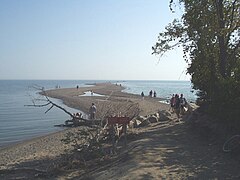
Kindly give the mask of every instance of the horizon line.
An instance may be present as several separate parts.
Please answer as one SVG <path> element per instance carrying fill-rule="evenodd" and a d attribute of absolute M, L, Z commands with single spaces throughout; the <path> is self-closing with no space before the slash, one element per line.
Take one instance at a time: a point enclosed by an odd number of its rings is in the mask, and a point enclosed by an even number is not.
<path fill-rule="evenodd" d="M 19 81 L 23 80 L 24 81 L 192 81 L 190 80 L 177 80 L 169 79 L 171 80 L 164 79 L 0 79 L 0 80 L 5 81 L 9 81 L 7 80 L 12 81 L 10 80 L 15 81 L 13 80 L 17 81 L 19 80 Z"/>

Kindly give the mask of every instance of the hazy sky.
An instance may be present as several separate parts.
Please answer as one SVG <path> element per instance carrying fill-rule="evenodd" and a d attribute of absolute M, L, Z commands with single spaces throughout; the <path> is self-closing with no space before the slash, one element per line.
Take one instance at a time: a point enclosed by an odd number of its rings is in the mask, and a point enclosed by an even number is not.
<path fill-rule="evenodd" d="M 60 79 L 129 80 L 190 80 L 183 72 L 187 66 L 183 59 L 181 50 L 174 50 L 159 60 L 157 56 L 151 55 L 151 47 L 155 44 L 159 32 L 163 31 L 165 26 L 172 20 L 175 15 L 170 12 L 169 7 L 169 0 L 38 0 L 0 0 L 0 79 Z"/>

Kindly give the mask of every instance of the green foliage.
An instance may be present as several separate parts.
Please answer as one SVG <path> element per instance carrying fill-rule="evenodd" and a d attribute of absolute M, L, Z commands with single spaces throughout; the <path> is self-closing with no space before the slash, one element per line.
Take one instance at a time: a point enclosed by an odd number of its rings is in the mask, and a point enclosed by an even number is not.
<path fill-rule="evenodd" d="M 213 112 L 218 118 L 226 121 L 230 121 L 234 124 L 236 125 L 240 125 L 239 119 L 240 115 L 240 81 L 233 80 L 235 79 L 233 78 L 225 78 L 227 79 L 223 79 L 221 83 L 219 83 L 219 91 L 216 91 L 210 104 L 210 112 Z"/>
<path fill-rule="evenodd" d="M 188 72 L 192 78 L 193 88 L 199 90 L 199 99 L 209 105 L 209 112 L 224 119 L 233 121 L 237 120 L 239 116 L 240 102 L 240 55 L 240 1 L 234 0 L 207 0 L 203 1 L 195 0 L 181 0 L 177 1 L 184 6 L 184 12 L 180 20 L 175 20 L 166 27 L 166 31 L 159 34 L 158 40 L 153 48 L 153 54 L 159 54 L 160 56 L 179 45 L 183 46 L 184 54 L 184 58 L 189 65 Z M 170 3 L 170 9 L 173 11 L 172 7 L 175 1 L 171 0 Z"/>

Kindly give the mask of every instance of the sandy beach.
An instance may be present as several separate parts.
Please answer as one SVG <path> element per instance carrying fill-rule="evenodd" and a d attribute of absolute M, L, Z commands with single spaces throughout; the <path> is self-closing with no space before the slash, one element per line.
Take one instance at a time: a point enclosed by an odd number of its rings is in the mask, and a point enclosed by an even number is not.
<path fill-rule="evenodd" d="M 193 123 L 189 122 L 201 119 L 201 116 L 196 113 L 190 117 L 183 117 L 180 122 L 176 122 L 176 115 L 172 113 L 167 121 L 160 121 L 141 128 L 134 128 L 131 132 L 133 136 L 129 138 L 127 147 L 121 150 L 118 155 L 109 158 L 102 161 L 92 162 L 83 167 L 81 162 L 71 160 L 74 157 L 67 154 L 73 148 L 62 143 L 61 140 L 67 133 L 76 131 L 81 127 L 69 128 L 62 131 L 37 138 L 4 148 L 0 150 L 0 179 L 98 179 L 102 180 L 107 179 L 236 179 L 240 178 L 239 170 L 240 166 L 238 158 L 233 158 L 233 154 L 226 154 L 222 152 L 222 138 L 218 139 L 217 136 L 204 126 L 193 129 Z M 110 104 L 117 113 L 124 112 L 124 107 L 129 107 L 129 104 L 138 104 L 141 117 L 161 111 L 168 111 L 169 105 L 158 102 L 162 99 L 146 97 L 143 100 L 141 96 L 122 92 L 123 86 L 107 83 L 93 85 L 92 87 L 61 89 L 50 90 L 46 92 L 48 96 L 60 99 L 68 106 L 78 109 L 87 114 L 91 103 L 94 102 L 98 108 L 97 115 L 97 119 L 102 117 L 101 112 L 106 112 Z M 84 93 L 93 91 L 93 96 L 84 96 Z"/>
<path fill-rule="evenodd" d="M 125 88 L 121 86 L 109 83 L 103 83 L 101 84 L 97 84 L 91 87 L 75 88 L 64 89 L 50 90 L 46 92 L 48 96 L 59 99 L 63 100 L 63 103 L 70 107 L 82 110 L 83 112 L 88 113 L 91 103 L 95 103 L 99 110 L 107 105 L 105 104 L 111 103 L 114 107 L 114 105 L 119 106 L 125 106 L 129 103 L 138 103 L 141 110 L 140 115 L 146 115 L 157 112 L 159 110 L 165 110 L 170 107 L 166 104 L 158 102 L 163 99 L 157 98 L 151 98 L 146 95 L 143 101 L 140 95 L 130 94 L 121 91 Z M 91 96 L 84 96 L 84 92 L 91 92 L 98 94 Z M 97 96 L 101 94 L 103 96 Z M 101 113 L 101 110 L 97 111 Z"/>

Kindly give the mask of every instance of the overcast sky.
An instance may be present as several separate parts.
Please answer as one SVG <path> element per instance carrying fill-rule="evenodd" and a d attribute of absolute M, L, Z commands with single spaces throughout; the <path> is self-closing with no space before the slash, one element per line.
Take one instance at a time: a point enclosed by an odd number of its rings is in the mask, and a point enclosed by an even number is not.
<path fill-rule="evenodd" d="M 58 79 L 95 80 L 189 80 L 189 76 L 184 75 L 188 64 L 183 61 L 181 49 L 172 51 L 159 60 L 157 56 L 151 55 L 151 47 L 155 44 L 159 32 L 163 31 L 165 26 L 177 15 L 170 12 L 169 7 L 169 0 L 38 0 L 0 0 L 0 79 Z"/>

